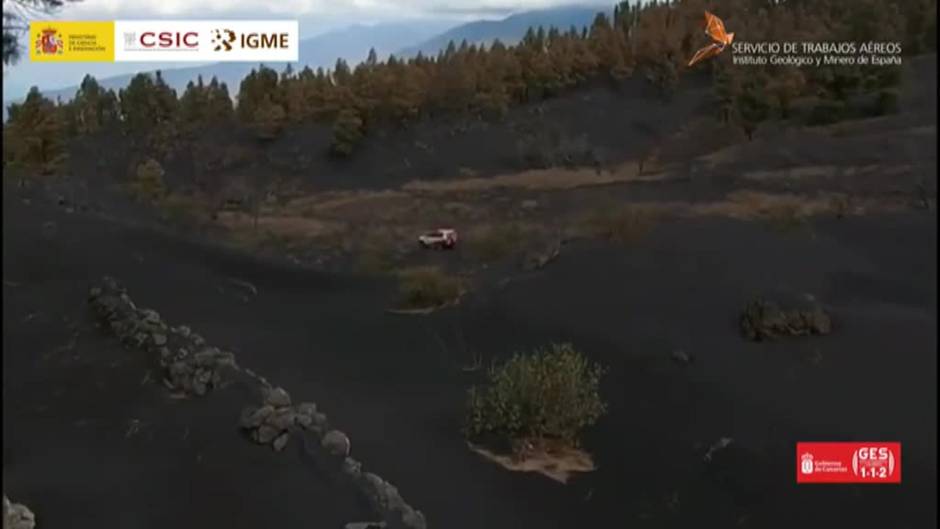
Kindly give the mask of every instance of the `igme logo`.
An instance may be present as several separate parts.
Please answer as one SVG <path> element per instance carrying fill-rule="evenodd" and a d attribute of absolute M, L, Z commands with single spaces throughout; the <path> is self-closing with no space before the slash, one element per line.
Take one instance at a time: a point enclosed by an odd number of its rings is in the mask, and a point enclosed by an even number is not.
<path fill-rule="evenodd" d="M 229 29 L 216 29 L 212 31 L 212 43 L 215 45 L 213 49 L 215 51 L 232 51 L 232 43 L 236 41 L 236 36 L 235 32 Z"/>
<path fill-rule="evenodd" d="M 216 29 L 212 31 L 212 42 L 215 46 L 213 51 L 231 51 L 234 43 L 241 49 L 255 50 L 276 49 L 288 49 L 290 46 L 290 34 L 287 32 L 275 32 L 271 33 L 257 32 L 237 33 L 229 29 Z"/>

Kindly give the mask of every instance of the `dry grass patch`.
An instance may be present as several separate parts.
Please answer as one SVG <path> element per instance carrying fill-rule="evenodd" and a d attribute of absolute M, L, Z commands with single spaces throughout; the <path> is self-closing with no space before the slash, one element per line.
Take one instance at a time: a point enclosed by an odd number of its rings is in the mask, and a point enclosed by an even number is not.
<path fill-rule="evenodd" d="M 622 164 L 607 172 L 597 170 L 593 168 L 570 169 L 558 168 L 531 170 L 515 173 L 483 178 L 467 178 L 436 181 L 413 181 L 403 185 L 402 190 L 435 193 L 462 192 L 474 192 L 503 188 L 513 188 L 531 190 L 562 190 L 585 186 L 602 185 L 635 181 L 654 181 L 668 178 L 668 173 L 645 174 L 641 176 L 638 174 L 636 161 Z"/>
<path fill-rule="evenodd" d="M 725 216 L 745 220 L 780 218 L 799 216 L 803 217 L 825 211 L 830 207 L 829 203 L 822 199 L 790 194 L 775 194 L 746 190 L 731 192 L 724 201 L 692 205 L 692 212 L 700 214 Z"/>
<path fill-rule="evenodd" d="M 596 469 L 594 462 L 590 455 L 583 451 L 576 448 L 566 447 L 555 447 L 544 449 L 533 450 L 523 455 L 501 455 L 480 446 L 468 443 L 472 451 L 510 471 L 525 472 L 535 472 L 563 484 L 567 483 L 573 474 L 590 472 Z"/>
<path fill-rule="evenodd" d="M 279 209 L 280 214 L 302 217 L 353 220 L 361 221 L 368 220 L 380 220 L 400 217 L 414 207 L 414 198 L 410 194 L 397 191 L 388 190 L 384 191 L 341 191 L 314 194 L 293 199 Z"/>
<path fill-rule="evenodd" d="M 448 274 L 436 267 L 430 266 L 423 266 L 406 269 L 399 272 L 399 287 L 402 298 L 402 309 L 412 309 L 423 310 L 440 308 L 457 302 L 463 292 L 463 282 L 460 278 Z"/>
<path fill-rule="evenodd" d="M 265 232 L 289 238 L 310 238 L 321 237 L 339 229 L 336 223 L 298 216 L 262 215 L 256 218 L 250 214 L 239 212 L 219 212 L 217 221 L 221 226 L 234 231 L 242 231 L 249 230 Z"/>
<path fill-rule="evenodd" d="M 649 233 L 663 213 L 654 206 L 631 204 L 600 209 L 585 215 L 580 224 L 580 233 L 590 237 L 595 237 L 623 244 L 633 243 L 643 238 Z"/>
<path fill-rule="evenodd" d="M 519 249 L 520 244 L 526 240 L 528 230 L 518 223 L 505 223 L 471 228 L 463 238 L 463 244 L 472 254 L 485 261 L 495 261 L 507 257 Z"/>

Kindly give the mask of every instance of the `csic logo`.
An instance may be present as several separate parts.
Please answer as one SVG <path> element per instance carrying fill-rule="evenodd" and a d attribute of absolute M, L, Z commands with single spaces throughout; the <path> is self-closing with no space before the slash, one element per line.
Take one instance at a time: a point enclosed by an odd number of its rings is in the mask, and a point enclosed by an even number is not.
<path fill-rule="evenodd" d="M 145 31 L 140 33 L 134 32 L 124 32 L 124 45 L 126 50 L 141 51 L 197 51 L 199 46 L 199 32 L 191 31 L 184 32 L 178 31 Z"/>
<path fill-rule="evenodd" d="M 47 28 L 38 33 L 35 42 L 35 50 L 38 55 L 62 55 L 64 51 L 64 43 L 57 29 L 51 28 Z"/>
<path fill-rule="evenodd" d="M 232 43 L 236 41 L 236 36 L 235 32 L 229 29 L 216 29 L 212 31 L 212 42 L 215 46 L 213 51 L 232 51 Z"/>

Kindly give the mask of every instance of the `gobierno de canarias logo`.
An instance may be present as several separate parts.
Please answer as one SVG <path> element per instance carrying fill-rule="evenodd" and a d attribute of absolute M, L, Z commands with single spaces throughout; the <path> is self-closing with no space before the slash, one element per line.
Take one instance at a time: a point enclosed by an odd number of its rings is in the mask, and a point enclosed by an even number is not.
<path fill-rule="evenodd" d="M 64 43 L 58 30 L 53 27 L 47 27 L 36 34 L 34 45 L 36 54 L 39 55 L 62 55 L 64 52 Z"/>

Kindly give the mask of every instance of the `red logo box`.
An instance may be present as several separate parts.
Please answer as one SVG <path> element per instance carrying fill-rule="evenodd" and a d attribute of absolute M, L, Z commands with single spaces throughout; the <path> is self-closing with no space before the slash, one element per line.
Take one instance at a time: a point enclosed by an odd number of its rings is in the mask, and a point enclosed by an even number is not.
<path fill-rule="evenodd" d="M 897 484 L 901 482 L 901 444 L 897 442 L 798 442 L 796 446 L 796 475 L 797 483 L 888 483 Z"/>

